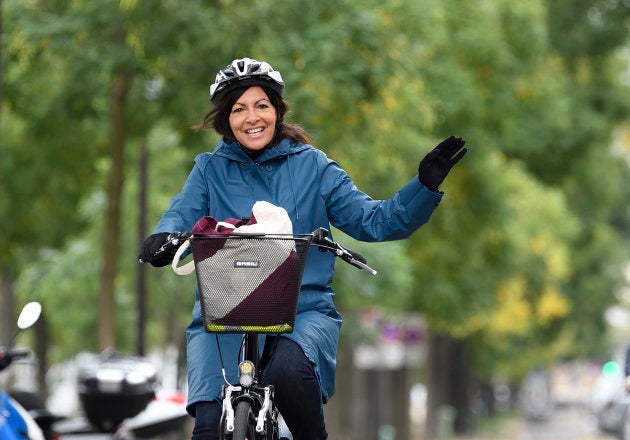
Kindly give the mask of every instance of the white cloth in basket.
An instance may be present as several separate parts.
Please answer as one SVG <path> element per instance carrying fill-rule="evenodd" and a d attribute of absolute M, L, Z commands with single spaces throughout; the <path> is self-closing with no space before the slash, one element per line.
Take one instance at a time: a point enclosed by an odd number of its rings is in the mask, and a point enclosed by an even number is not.
<path fill-rule="evenodd" d="M 252 208 L 252 215 L 249 223 L 245 225 L 241 220 L 229 219 L 222 221 L 218 221 L 210 216 L 204 216 L 194 226 L 192 232 L 203 233 L 212 232 L 229 234 L 233 233 L 293 234 L 292 223 L 285 209 L 274 205 L 265 201 L 257 201 Z M 181 257 L 185 251 L 189 248 L 190 243 L 187 239 L 180 247 L 176 253 L 172 262 L 172 268 L 174 272 L 180 275 L 187 275 L 193 272 L 195 269 L 193 260 L 181 266 L 178 266 Z"/>

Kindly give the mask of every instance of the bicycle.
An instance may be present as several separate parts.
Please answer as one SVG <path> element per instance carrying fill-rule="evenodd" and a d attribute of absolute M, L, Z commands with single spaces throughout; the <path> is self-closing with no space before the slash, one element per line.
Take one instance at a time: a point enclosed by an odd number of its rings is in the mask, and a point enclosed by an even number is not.
<path fill-rule="evenodd" d="M 361 255 L 329 239 L 329 231 L 322 227 L 309 234 L 230 233 L 226 235 L 187 233 L 172 233 L 158 252 L 172 252 L 176 248 L 173 269 L 190 242 L 197 276 L 204 327 L 207 333 L 221 333 L 243 333 L 242 353 L 238 367 L 239 385 L 231 384 L 227 379 L 221 358 L 225 383 L 223 387 L 223 408 L 219 429 L 221 440 L 280 440 L 293 438 L 274 403 L 274 386 L 261 383 L 263 366 L 259 354 L 258 334 L 275 335 L 276 339 L 282 334 L 293 332 L 298 298 L 308 249 L 313 245 L 323 252 L 330 252 L 344 261 L 373 275 L 377 273 Z M 274 279 L 274 273 L 281 266 L 281 270 Z M 270 345 L 270 358 L 275 347 Z M 257 298 L 251 293 L 255 289 Z"/>

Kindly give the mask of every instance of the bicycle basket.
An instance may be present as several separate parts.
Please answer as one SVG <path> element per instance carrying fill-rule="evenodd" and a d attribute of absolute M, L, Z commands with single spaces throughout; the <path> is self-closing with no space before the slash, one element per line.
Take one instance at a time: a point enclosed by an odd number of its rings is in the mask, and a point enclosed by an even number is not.
<path fill-rule="evenodd" d="M 212 333 L 289 333 L 293 331 L 300 287 L 310 240 L 309 236 L 277 235 L 192 235 L 191 244 L 199 291 L 203 322 L 206 331 Z"/>

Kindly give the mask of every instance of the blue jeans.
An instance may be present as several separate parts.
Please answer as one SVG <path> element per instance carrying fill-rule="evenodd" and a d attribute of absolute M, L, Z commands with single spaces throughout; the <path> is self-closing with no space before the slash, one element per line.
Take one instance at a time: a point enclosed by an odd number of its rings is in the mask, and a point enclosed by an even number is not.
<path fill-rule="evenodd" d="M 280 411 L 293 435 L 293 440 L 324 440 L 328 438 L 325 428 L 320 390 L 315 375 L 313 365 L 304 354 L 302 349 L 294 342 L 286 338 L 280 337 L 274 352 L 264 367 L 263 374 L 263 383 L 275 386 L 275 403 Z M 221 415 L 221 406 L 216 402 L 199 402 L 195 407 L 195 425 L 192 436 L 192 440 L 218 440 L 218 428 Z M 270 347 L 265 347 L 266 355 Z"/>

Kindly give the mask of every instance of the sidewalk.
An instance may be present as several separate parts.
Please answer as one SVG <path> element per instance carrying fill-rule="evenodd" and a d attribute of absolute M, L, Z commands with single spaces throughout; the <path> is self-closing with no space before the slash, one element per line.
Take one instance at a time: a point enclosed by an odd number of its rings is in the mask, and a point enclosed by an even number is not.
<path fill-rule="evenodd" d="M 461 436 L 453 437 L 448 440 L 516 440 L 528 437 L 521 437 L 525 429 L 525 422 L 517 416 L 514 416 L 509 418 L 504 418 L 496 421 L 489 425 L 479 429 L 477 433 L 469 436 Z"/>
<path fill-rule="evenodd" d="M 501 419 L 479 428 L 478 432 L 469 436 L 459 436 L 453 437 L 449 440 L 569 440 L 616 440 L 613 435 L 600 432 L 597 427 L 597 422 L 591 413 L 583 407 L 567 407 L 556 409 L 549 420 L 542 422 L 528 422 L 517 415 Z"/>

